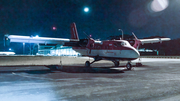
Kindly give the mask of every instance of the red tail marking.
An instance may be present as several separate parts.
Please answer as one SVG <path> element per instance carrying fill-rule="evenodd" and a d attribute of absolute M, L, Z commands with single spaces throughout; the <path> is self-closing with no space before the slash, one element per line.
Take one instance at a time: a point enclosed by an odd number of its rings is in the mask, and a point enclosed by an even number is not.
<path fill-rule="evenodd" d="M 141 43 L 141 41 L 137 38 L 133 32 L 132 33 L 135 38 L 135 42 L 133 46 L 134 48 L 138 49 Z"/>
<path fill-rule="evenodd" d="M 133 46 L 134 48 L 138 49 L 141 43 L 141 41 L 140 41 L 136 39 L 135 38 L 135 42 Z"/>
<path fill-rule="evenodd" d="M 77 24 L 73 23 L 71 25 L 71 39 L 79 39 L 77 30 L 76 25 Z"/>

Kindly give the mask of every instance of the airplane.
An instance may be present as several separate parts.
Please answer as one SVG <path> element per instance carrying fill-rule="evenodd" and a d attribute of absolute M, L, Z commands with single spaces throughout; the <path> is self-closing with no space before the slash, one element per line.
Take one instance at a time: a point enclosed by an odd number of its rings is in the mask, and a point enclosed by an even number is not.
<path fill-rule="evenodd" d="M 85 63 L 85 67 L 89 67 L 95 62 L 102 60 L 108 60 L 113 62 L 116 68 L 117 66 L 118 68 L 120 61 L 128 61 L 126 65 L 127 70 L 131 70 L 132 66 L 131 61 L 139 58 L 140 56 L 140 52 L 139 54 L 138 49 L 141 44 L 152 43 L 156 43 L 164 41 L 168 41 L 171 39 L 169 38 L 161 38 L 143 39 L 139 39 L 134 35 L 136 34 L 132 33 L 135 39 L 135 41 L 134 45 L 130 45 L 130 43 L 126 40 L 121 39 L 117 40 L 107 40 L 103 41 L 95 40 L 87 35 L 87 39 L 79 39 L 78 33 L 77 30 L 76 25 L 77 24 L 73 23 L 71 25 L 71 38 L 69 39 L 61 38 L 57 38 L 39 37 L 26 36 L 10 35 L 6 35 L 7 40 L 10 39 L 10 42 L 14 42 L 33 43 L 42 43 L 49 44 L 47 43 L 54 44 L 61 44 L 64 46 L 71 46 L 73 50 L 77 51 L 78 52 L 83 56 L 86 56 L 94 58 L 94 61 L 90 62 L 91 61 L 86 61 Z"/>

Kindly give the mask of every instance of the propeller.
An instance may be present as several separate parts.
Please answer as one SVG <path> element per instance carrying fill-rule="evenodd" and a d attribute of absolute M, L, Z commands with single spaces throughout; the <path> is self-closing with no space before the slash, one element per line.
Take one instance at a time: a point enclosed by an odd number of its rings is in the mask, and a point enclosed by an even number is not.
<path fill-rule="evenodd" d="M 83 34 L 85 34 L 88 38 L 89 40 L 90 38 L 83 30 Z"/>

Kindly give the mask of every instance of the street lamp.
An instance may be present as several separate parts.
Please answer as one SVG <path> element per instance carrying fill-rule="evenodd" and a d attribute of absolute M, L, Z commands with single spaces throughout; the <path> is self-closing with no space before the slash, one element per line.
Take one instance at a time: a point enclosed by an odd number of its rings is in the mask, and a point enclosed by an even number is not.
<path fill-rule="evenodd" d="M 89 8 L 87 7 L 85 7 L 84 10 L 84 12 L 87 12 L 85 13 L 89 12 Z"/>
<path fill-rule="evenodd" d="M 122 41 L 123 39 L 123 30 L 121 29 L 117 29 L 122 32 Z"/>
<path fill-rule="evenodd" d="M 23 41 L 23 56 L 25 53 L 25 43 Z"/>

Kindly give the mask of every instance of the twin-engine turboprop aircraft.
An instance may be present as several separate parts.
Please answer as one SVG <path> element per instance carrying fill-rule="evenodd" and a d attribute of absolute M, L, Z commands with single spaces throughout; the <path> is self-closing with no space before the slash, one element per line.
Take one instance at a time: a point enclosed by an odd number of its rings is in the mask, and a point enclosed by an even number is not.
<path fill-rule="evenodd" d="M 92 38 L 88 37 L 88 39 L 79 39 L 78 34 L 75 23 L 72 23 L 71 26 L 71 39 L 57 38 L 38 37 L 23 36 L 11 35 L 5 36 L 8 37 L 10 40 L 10 42 L 18 42 L 37 43 L 47 43 L 49 42 L 53 44 L 62 44 L 65 46 L 70 46 L 76 51 L 80 53 L 81 53 L 82 56 L 86 56 L 94 58 L 94 61 L 92 62 L 87 61 L 85 62 L 85 66 L 88 67 L 95 62 L 102 60 L 108 60 L 113 62 L 116 67 L 118 67 L 120 61 L 128 61 L 127 65 L 126 63 L 126 67 L 129 71 L 132 68 L 131 61 L 136 59 L 139 58 L 140 54 L 139 54 L 138 50 L 137 50 L 140 44 L 151 43 L 155 43 L 159 42 L 166 41 L 170 40 L 170 38 L 162 38 L 144 39 L 139 39 L 133 34 L 135 38 L 135 43 L 132 47 L 129 42 L 125 40 L 113 40 L 97 41 Z"/>

